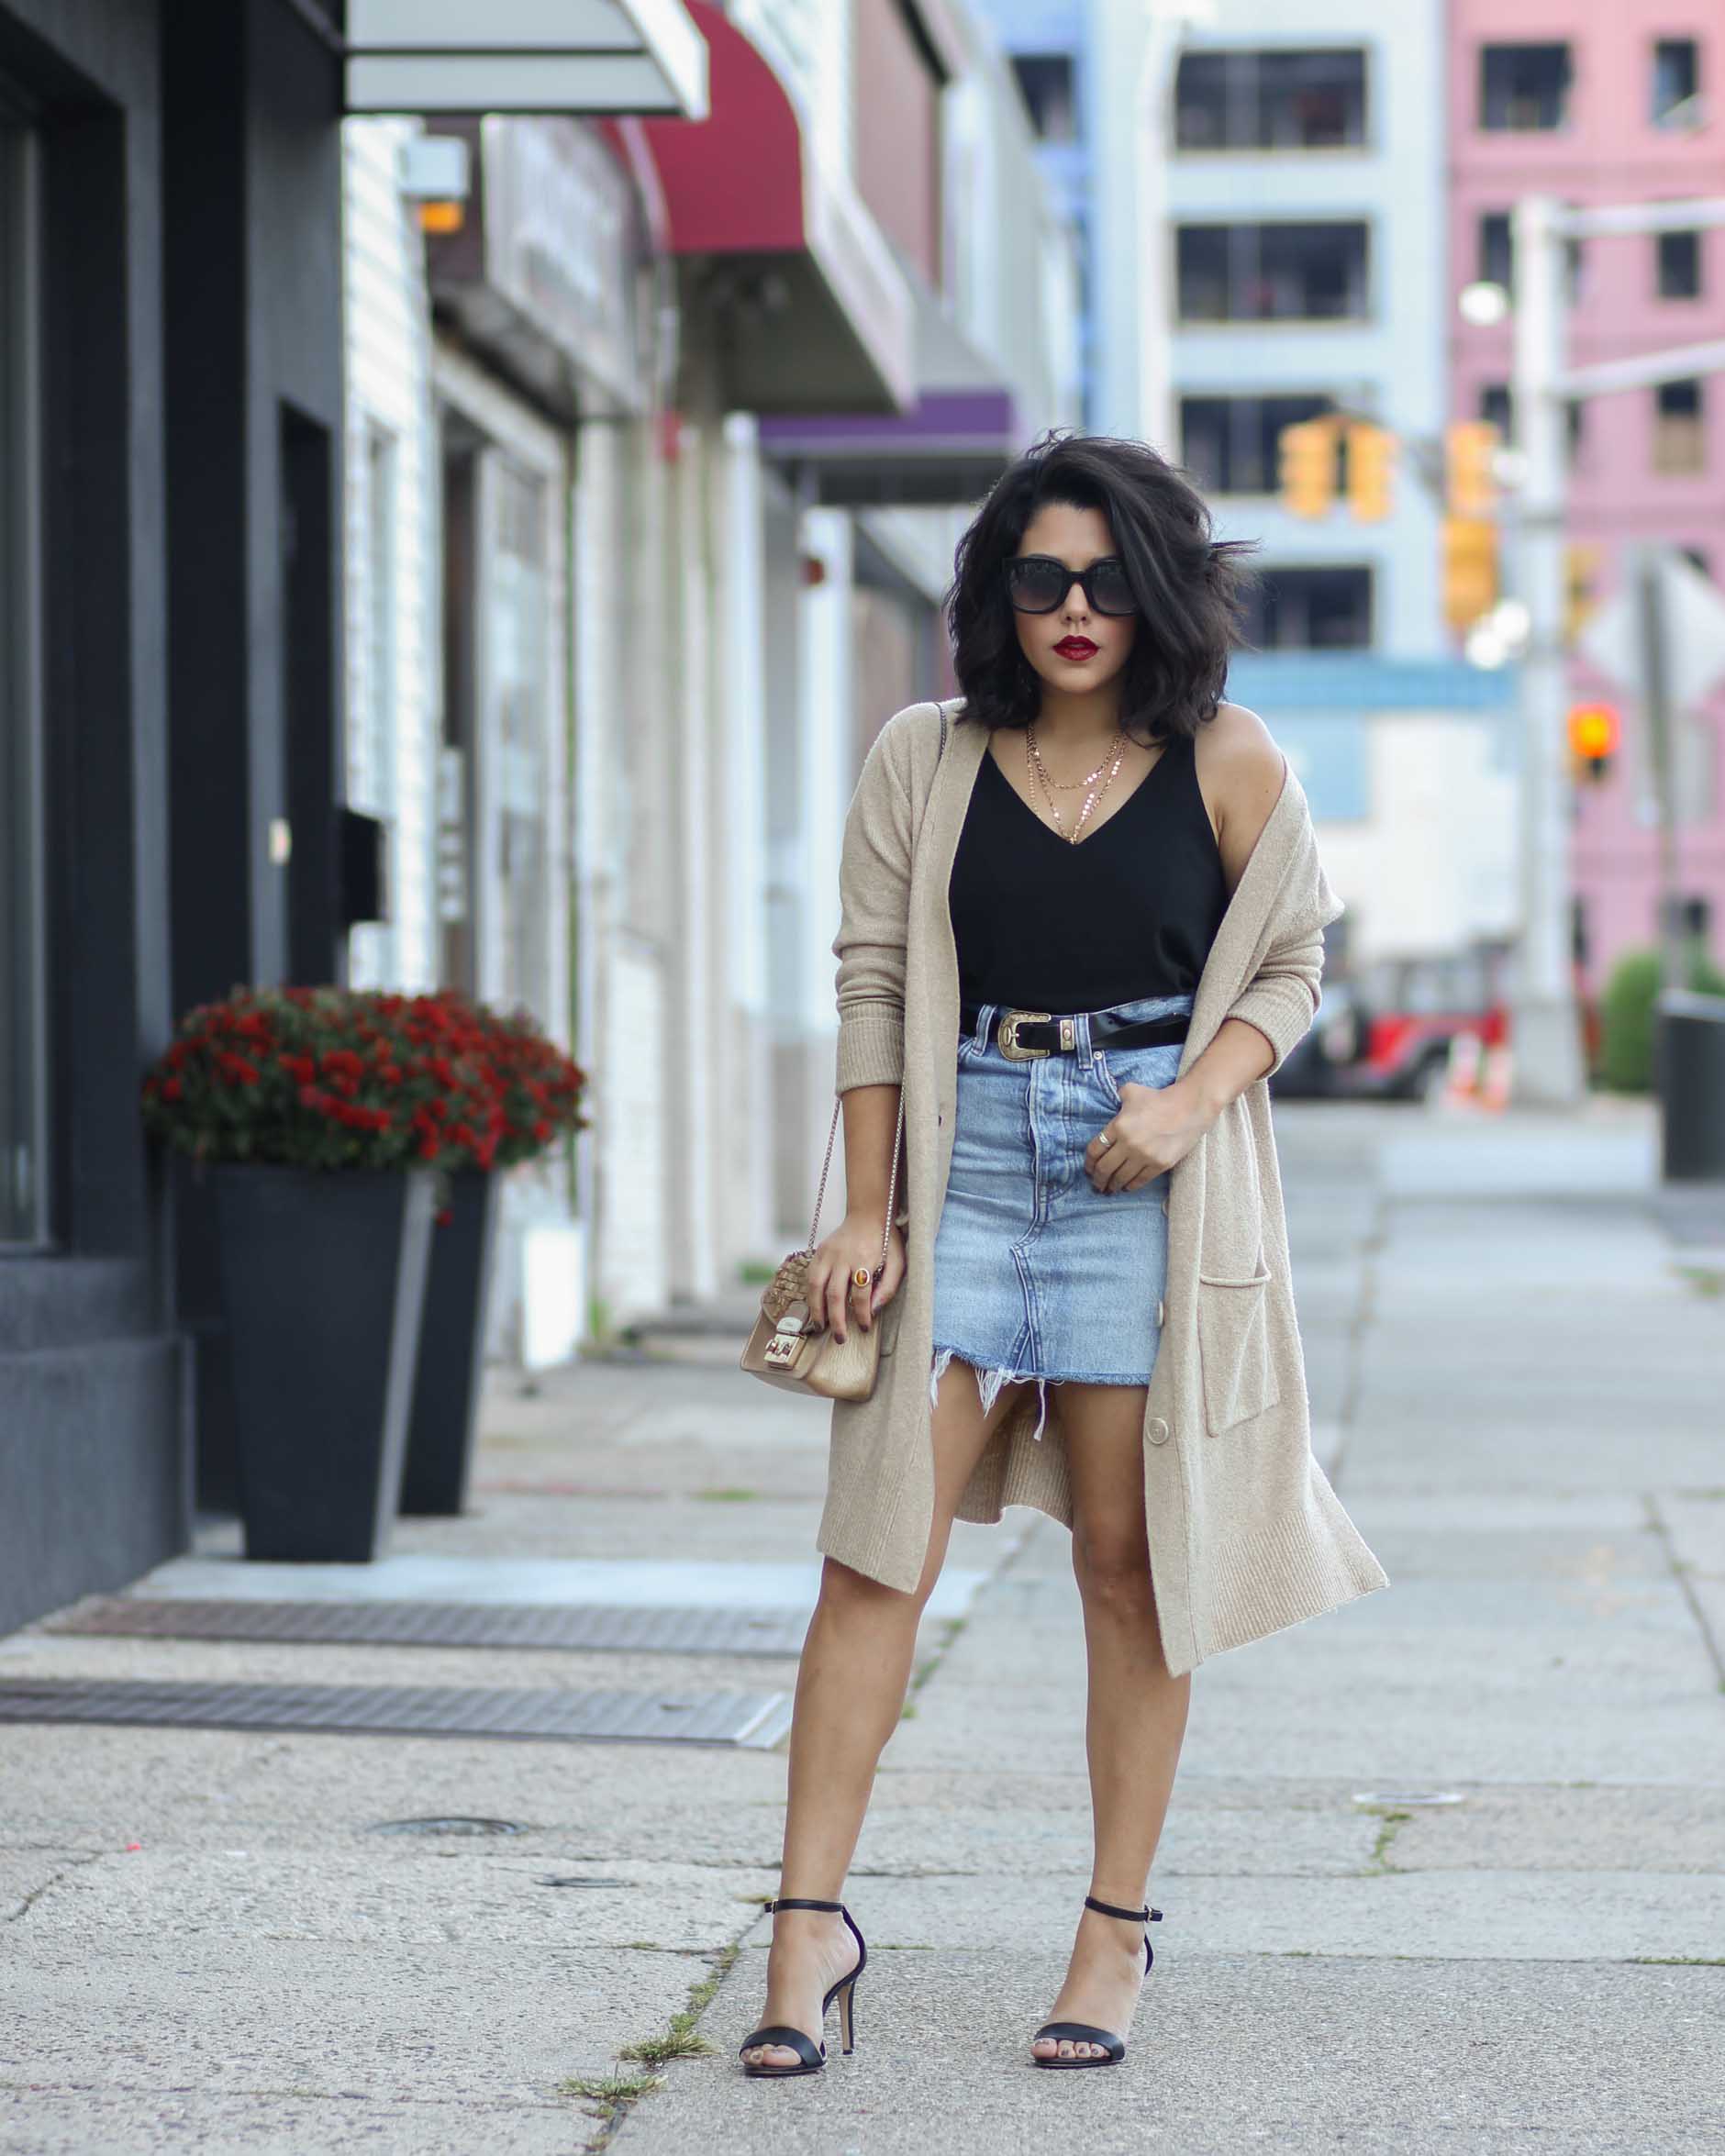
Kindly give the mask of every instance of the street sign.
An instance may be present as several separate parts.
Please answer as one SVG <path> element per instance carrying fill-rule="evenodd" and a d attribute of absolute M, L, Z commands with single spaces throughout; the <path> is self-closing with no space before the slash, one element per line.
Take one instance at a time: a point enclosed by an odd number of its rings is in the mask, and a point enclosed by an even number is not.
<path fill-rule="evenodd" d="M 1657 550 L 1664 613 L 1667 692 L 1672 710 L 1679 715 L 1691 709 L 1725 673 L 1725 594 L 1677 550 L 1663 547 Z M 1592 616 L 1576 639 L 1576 649 L 1626 690 L 1637 694 L 1643 688 L 1639 605 L 1632 580 L 1626 580 L 1624 586 Z"/>

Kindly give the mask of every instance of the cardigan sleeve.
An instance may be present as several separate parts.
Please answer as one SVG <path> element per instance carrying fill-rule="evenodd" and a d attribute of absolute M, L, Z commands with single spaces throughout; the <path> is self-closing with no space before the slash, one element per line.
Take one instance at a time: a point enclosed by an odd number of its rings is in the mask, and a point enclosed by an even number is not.
<path fill-rule="evenodd" d="M 1291 878 L 1297 893 L 1285 893 L 1279 928 L 1272 934 L 1258 968 L 1224 1015 L 1253 1025 L 1269 1040 L 1274 1059 L 1265 1077 L 1276 1071 L 1311 1027 L 1319 1006 L 1324 956 L 1323 929 L 1346 910 L 1325 876 L 1308 823 L 1302 856 Z"/>
<path fill-rule="evenodd" d="M 1267 1038 L 1274 1058 L 1264 1076 L 1274 1073 L 1309 1028 L 1316 1014 L 1323 953 L 1321 932 L 1273 945 L 1258 972 L 1225 1014 L 1251 1024 Z"/>
<path fill-rule="evenodd" d="M 871 745 L 846 814 L 840 862 L 840 928 L 830 948 L 839 961 L 835 982 L 839 1023 L 835 1084 L 840 1093 L 862 1084 L 902 1082 L 904 1063 L 904 1009 L 912 843 L 911 811 L 906 782 L 897 762 L 896 731 L 889 721 Z"/>

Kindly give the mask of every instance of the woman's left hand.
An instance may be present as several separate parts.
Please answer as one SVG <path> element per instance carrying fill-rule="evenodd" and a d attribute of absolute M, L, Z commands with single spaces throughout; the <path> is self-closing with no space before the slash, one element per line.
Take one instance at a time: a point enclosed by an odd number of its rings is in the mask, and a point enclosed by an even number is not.
<path fill-rule="evenodd" d="M 1193 1089 L 1179 1080 L 1165 1087 L 1152 1087 L 1125 1080 L 1120 1086 L 1123 1104 L 1085 1150 L 1085 1170 L 1099 1194 L 1137 1190 L 1183 1160 L 1204 1137 L 1215 1119 L 1215 1114 L 1198 1101 Z"/>

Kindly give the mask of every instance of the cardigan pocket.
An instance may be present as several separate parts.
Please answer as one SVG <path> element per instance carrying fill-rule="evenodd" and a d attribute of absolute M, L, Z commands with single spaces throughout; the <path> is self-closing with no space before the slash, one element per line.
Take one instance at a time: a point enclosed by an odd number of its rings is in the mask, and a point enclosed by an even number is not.
<path fill-rule="evenodd" d="M 1219 1434 L 1263 1413 L 1279 1403 L 1279 1387 L 1270 1350 L 1266 1304 L 1270 1271 L 1261 1264 L 1257 1272 L 1246 1277 L 1229 1278 L 1199 1271 L 1197 1293 L 1197 1329 L 1206 1421 L 1211 1434 Z"/>

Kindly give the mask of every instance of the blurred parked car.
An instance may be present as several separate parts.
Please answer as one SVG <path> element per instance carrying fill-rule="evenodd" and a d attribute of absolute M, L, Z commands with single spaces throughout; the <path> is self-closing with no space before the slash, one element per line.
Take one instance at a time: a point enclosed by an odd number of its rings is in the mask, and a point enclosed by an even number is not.
<path fill-rule="evenodd" d="M 1508 1029 L 1505 987 L 1506 953 L 1501 946 L 1483 943 L 1452 954 L 1379 961 L 1364 969 L 1353 984 L 1353 1008 L 1358 1038 L 1355 1058 L 1341 1075 L 1341 1089 L 1357 1096 L 1430 1101 L 1442 1091 L 1449 1073 L 1452 1042 L 1468 1036 L 1486 1051 L 1504 1045 Z"/>

